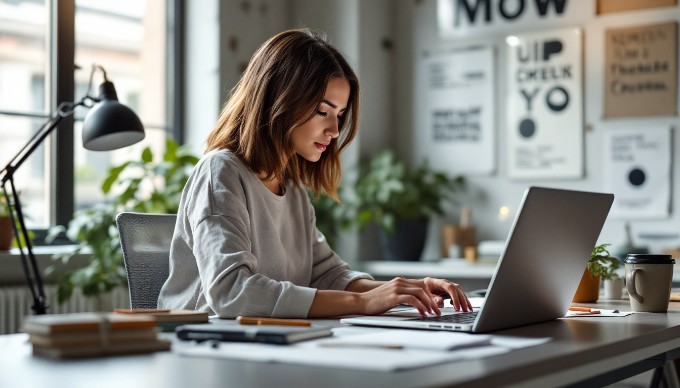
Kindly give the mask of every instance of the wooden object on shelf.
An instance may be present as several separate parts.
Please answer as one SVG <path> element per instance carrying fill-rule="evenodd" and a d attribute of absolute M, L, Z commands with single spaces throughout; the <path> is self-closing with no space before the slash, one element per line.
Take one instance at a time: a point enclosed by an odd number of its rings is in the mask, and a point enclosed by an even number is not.
<path fill-rule="evenodd" d="M 459 225 L 446 224 L 442 226 L 442 239 L 441 254 L 442 258 L 451 258 L 450 252 L 455 251 L 450 247 L 455 246 L 457 249 L 458 257 L 452 258 L 459 258 L 463 257 L 470 261 L 476 261 L 477 257 L 477 252 L 476 247 L 477 243 L 476 234 L 476 228 L 472 225 L 471 218 L 471 208 L 463 208 Z"/>

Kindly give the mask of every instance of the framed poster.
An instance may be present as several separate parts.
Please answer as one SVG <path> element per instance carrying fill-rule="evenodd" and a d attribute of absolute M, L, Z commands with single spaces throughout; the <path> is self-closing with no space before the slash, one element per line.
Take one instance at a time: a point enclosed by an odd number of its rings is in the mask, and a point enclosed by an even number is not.
<path fill-rule="evenodd" d="M 536 33 L 509 36 L 505 39 L 508 45 L 508 73 L 507 118 L 508 174 L 511 179 L 553 179 L 578 178 L 582 176 L 584 167 L 583 154 L 582 51 L 582 37 L 579 29 L 561 29 Z"/>
<path fill-rule="evenodd" d="M 612 130 L 606 133 L 604 140 L 604 178 L 607 185 L 607 190 L 615 194 L 615 198 L 610 214 L 613 218 L 634 219 L 667 218 L 670 213 L 671 171 L 671 130 L 667 128 L 645 128 L 641 129 Z"/>
<path fill-rule="evenodd" d="M 604 114 L 605 118 L 663 115 L 677 115 L 677 22 L 666 23 L 639 27 L 607 30 L 605 38 L 605 60 Z"/>
<path fill-rule="evenodd" d="M 602 14 L 638 10 L 672 6 L 677 5 L 677 0 L 597 0 L 597 13 Z"/>
<path fill-rule="evenodd" d="M 417 137 L 421 152 L 435 168 L 455 174 L 491 174 L 496 166 L 494 104 L 494 52 L 492 47 L 457 51 L 428 56 L 424 62 L 425 77 L 423 81 L 426 88 L 425 99 L 424 131 Z"/>

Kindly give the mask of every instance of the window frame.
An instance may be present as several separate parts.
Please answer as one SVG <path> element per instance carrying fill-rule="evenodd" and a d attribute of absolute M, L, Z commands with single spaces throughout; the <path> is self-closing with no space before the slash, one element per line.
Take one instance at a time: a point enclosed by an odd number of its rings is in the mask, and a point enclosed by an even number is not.
<path fill-rule="evenodd" d="M 48 113 L 5 111 L 0 110 L 0 114 L 18 117 L 47 119 L 55 114 L 57 105 L 62 101 L 75 101 L 75 18 L 76 0 L 61 0 L 57 1 L 44 1 L 48 11 L 48 24 L 47 39 L 48 61 L 46 79 L 46 97 Z M 49 212 L 47 221 L 49 225 L 67 225 L 73 217 L 75 205 L 74 115 L 62 119 L 57 128 L 45 143 L 49 160 L 48 182 L 49 200 L 48 204 Z M 184 119 L 184 56 L 185 0 L 166 0 L 166 77 L 165 82 L 167 89 L 165 129 L 167 136 L 172 137 L 181 144 L 184 139 L 183 123 Z M 45 230 L 35 229 L 36 235 L 35 245 L 41 245 Z"/>

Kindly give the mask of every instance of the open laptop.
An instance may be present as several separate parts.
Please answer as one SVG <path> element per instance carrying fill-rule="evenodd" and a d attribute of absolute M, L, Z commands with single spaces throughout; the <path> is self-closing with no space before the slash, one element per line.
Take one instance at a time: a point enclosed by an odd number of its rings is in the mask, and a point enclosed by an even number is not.
<path fill-rule="evenodd" d="M 483 306 L 477 311 L 465 313 L 457 312 L 451 308 L 443 308 L 441 316 L 422 317 L 416 312 L 391 312 L 378 316 L 364 316 L 341 319 L 341 322 L 355 325 L 476 332 L 485 332 L 557 319 L 565 315 L 585 269 L 614 199 L 614 194 L 577 191 L 537 187 L 530 187 L 526 191 L 486 294 Z"/>

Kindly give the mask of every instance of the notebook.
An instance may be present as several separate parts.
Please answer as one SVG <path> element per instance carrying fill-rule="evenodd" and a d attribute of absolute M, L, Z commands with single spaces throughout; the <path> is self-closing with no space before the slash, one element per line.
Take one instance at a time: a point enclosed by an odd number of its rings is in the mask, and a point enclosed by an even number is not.
<path fill-rule="evenodd" d="M 191 324 L 179 326 L 176 330 L 177 337 L 182 340 L 206 341 L 211 340 L 233 342 L 259 342 L 275 344 L 289 344 L 312 339 L 331 336 L 332 332 L 330 327 L 310 327 L 267 325 L 236 325 L 214 324 Z"/>
<path fill-rule="evenodd" d="M 341 322 L 355 325 L 477 332 L 485 332 L 552 320 L 565 316 L 613 202 L 614 194 L 578 191 L 537 187 L 529 187 L 525 192 L 488 289 L 483 306 L 472 313 L 455 312 L 451 307 L 442 309 L 442 316 L 421 317 L 417 312 L 392 312 L 378 316 L 362 316 L 341 319 Z M 454 322 L 463 317 L 469 321 Z"/>

